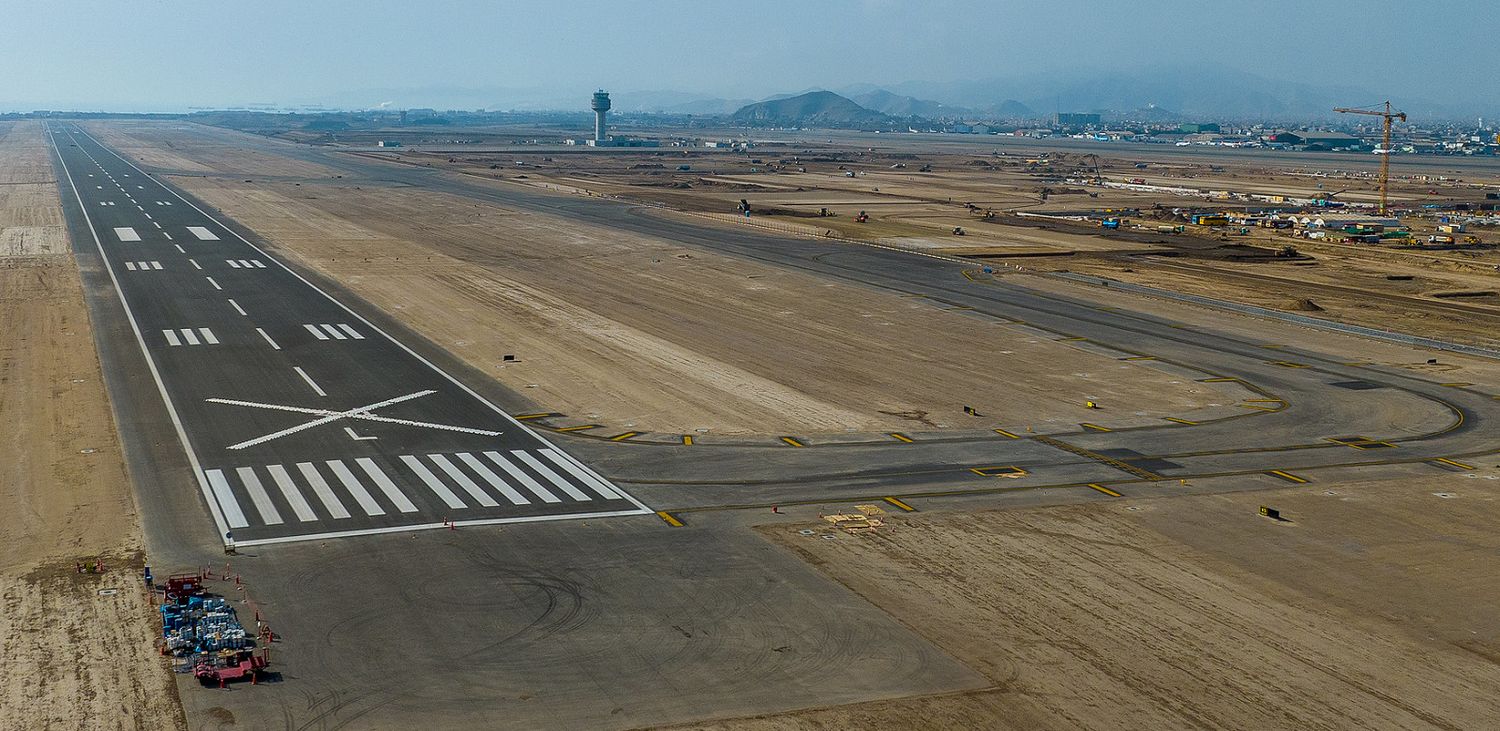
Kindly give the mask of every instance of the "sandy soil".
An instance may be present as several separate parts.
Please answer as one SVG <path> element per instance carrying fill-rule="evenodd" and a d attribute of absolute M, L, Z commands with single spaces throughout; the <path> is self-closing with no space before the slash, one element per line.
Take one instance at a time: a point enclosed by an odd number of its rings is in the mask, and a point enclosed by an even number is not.
<path fill-rule="evenodd" d="M 1415 480 L 1339 485 L 1334 491 L 1299 489 L 964 514 L 904 515 L 877 533 L 823 540 L 798 534 L 803 525 L 767 527 L 762 532 L 890 612 L 995 682 L 991 690 L 677 727 L 727 730 L 966 728 L 1017 729 L 1222 728 L 1291 729 L 1402 728 L 1490 728 L 1500 721 L 1500 702 L 1491 691 L 1500 680 L 1500 599 L 1491 589 L 1500 572 L 1489 559 L 1500 545 L 1491 527 L 1500 516 L 1500 501 L 1491 470 L 1472 479 L 1451 475 Z M 1259 504 L 1273 504 L 1292 520 L 1281 524 L 1256 514 Z"/>
<path fill-rule="evenodd" d="M 274 242 L 280 250 L 325 273 L 546 409 L 624 429 L 670 433 L 818 433 L 1060 423 L 1088 420 L 1084 399 L 1109 403 L 1121 414 L 1167 415 L 1222 400 L 1213 388 L 964 316 L 935 304 L 672 245 L 664 241 L 418 190 L 245 181 L 237 176 L 177 177 L 175 181 Z M 175 138 L 174 128 L 96 124 L 111 143 L 127 134 L 159 144 Z M 205 165 L 230 169 L 237 164 L 237 133 L 213 131 L 230 152 L 219 158 L 205 142 L 191 147 Z M 960 418 L 965 402 L 976 406 L 989 421 Z"/>
<path fill-rule="evenodd" d="M 154 608 L 139 587 L 142 539 L 131 491 L 101 375 L 76 267 L 65 245 L 52 255 L 11 256 L 0 253 L 0 414 L 0 506 L 0 532 L 6 547 L 0 554 L 0 710 L 0 729 L 141 729 L 186 728 L 172 676 L 154 651 Z M 39 123 L 25 122 L 9 128 L 0 140 L 0 179 L 29 178 L 33 186 L 50 190 L 53 182 Z M 49 202 L 39 194 L 26 206 L 0 208 L 0 229 L 26 221 L 62 222 L 54 192 Z M 76 574 L 76 561 L 103 557 L 105 574 Z"/>

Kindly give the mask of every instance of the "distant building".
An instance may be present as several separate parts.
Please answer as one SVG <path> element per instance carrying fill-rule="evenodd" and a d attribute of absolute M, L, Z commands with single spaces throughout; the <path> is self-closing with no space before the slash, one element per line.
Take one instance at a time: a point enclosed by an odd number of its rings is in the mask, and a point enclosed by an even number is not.
<path fill-rule="evenodd" d="M 1179 131 L 1186 134 L 1203 133 L 1216 133 L 1221 132 L 1221 126 L 1217 123 L 1184 123 L 1179 126 Z"/>

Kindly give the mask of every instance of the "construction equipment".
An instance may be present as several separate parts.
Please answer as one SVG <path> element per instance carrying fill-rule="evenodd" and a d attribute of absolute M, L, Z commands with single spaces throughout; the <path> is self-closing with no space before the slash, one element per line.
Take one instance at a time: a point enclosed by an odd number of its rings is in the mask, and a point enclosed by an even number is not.
<path fill-rule="evenodd" d="M 861 210 L 854 220 L 859 223 L 864 223 L 868 221 L 869 217 L 865 211 Z"/>
<path fill-rule="evenodd" d="M 1096 185 L 1103 185 L 1103 180 L 1100 171 L 1100 161 L 1097 155 L 1090 153 L 1082 156 L 1082 160 L 1086 162 L 1091 162 L 1092 166 L 1092 176 L 1090 183 Z"/>
<path fill-rule="evenodd" d="M 1392 151 L 1391 143 L 1392 119 L 1398 119 L 1404 122 L 1408 120 L 1405 112 L 1391 112 L 1391 102 L 1385 101 L 1383 111 L 1341 107 L 1332 110 L 1336 112 L 1374 116 L 1379 116 L 1383 118 L 1383 134 L 1382 147 L 1375 152 L 1381 155 L 1380 190 L 1380 205 L 1379 212 L 1382 217 L 1388 215 L 1388 192 L 1390 155 Z"/>

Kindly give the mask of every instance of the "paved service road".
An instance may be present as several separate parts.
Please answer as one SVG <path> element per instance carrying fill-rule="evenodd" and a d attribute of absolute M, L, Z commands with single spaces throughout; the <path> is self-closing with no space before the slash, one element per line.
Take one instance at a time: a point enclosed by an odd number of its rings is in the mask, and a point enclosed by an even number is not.
<path fill-rule="evenodd" d="M 219 530 L 241 545 L 443 526 L 444 522 L 488 523 L 650 513 L 644 505 L 304 279 L 73 125 L 53 125 L 50 130 L 63 170 L 134 329 Z"/>

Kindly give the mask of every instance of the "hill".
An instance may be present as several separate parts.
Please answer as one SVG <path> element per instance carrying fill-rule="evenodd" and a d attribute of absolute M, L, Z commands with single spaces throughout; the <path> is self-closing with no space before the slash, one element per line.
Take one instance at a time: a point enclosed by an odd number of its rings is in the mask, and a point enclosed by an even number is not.
<path fill-rule="evenodd" d="M 816 126 L 840 128 L 867 128 L 891 126 L 896 121 L 892 117 L 863 107 L 849 99 L 829 91 L 814 91 L 786 98 L 769 100 L 747 105 L 734 112 L 730 119 L 736 122 L 754 125 L 779 126 Z"/>
<path fill-rule="evenodd" d="M 895 94 L 883 89 L 876 89 L 865 93 L 854 96 L 852 100 L 865 108 L 898 117 L 920 117 L 930 119 L 952 118 L 970 114 L 967 109 L 909 96 Z"/>

